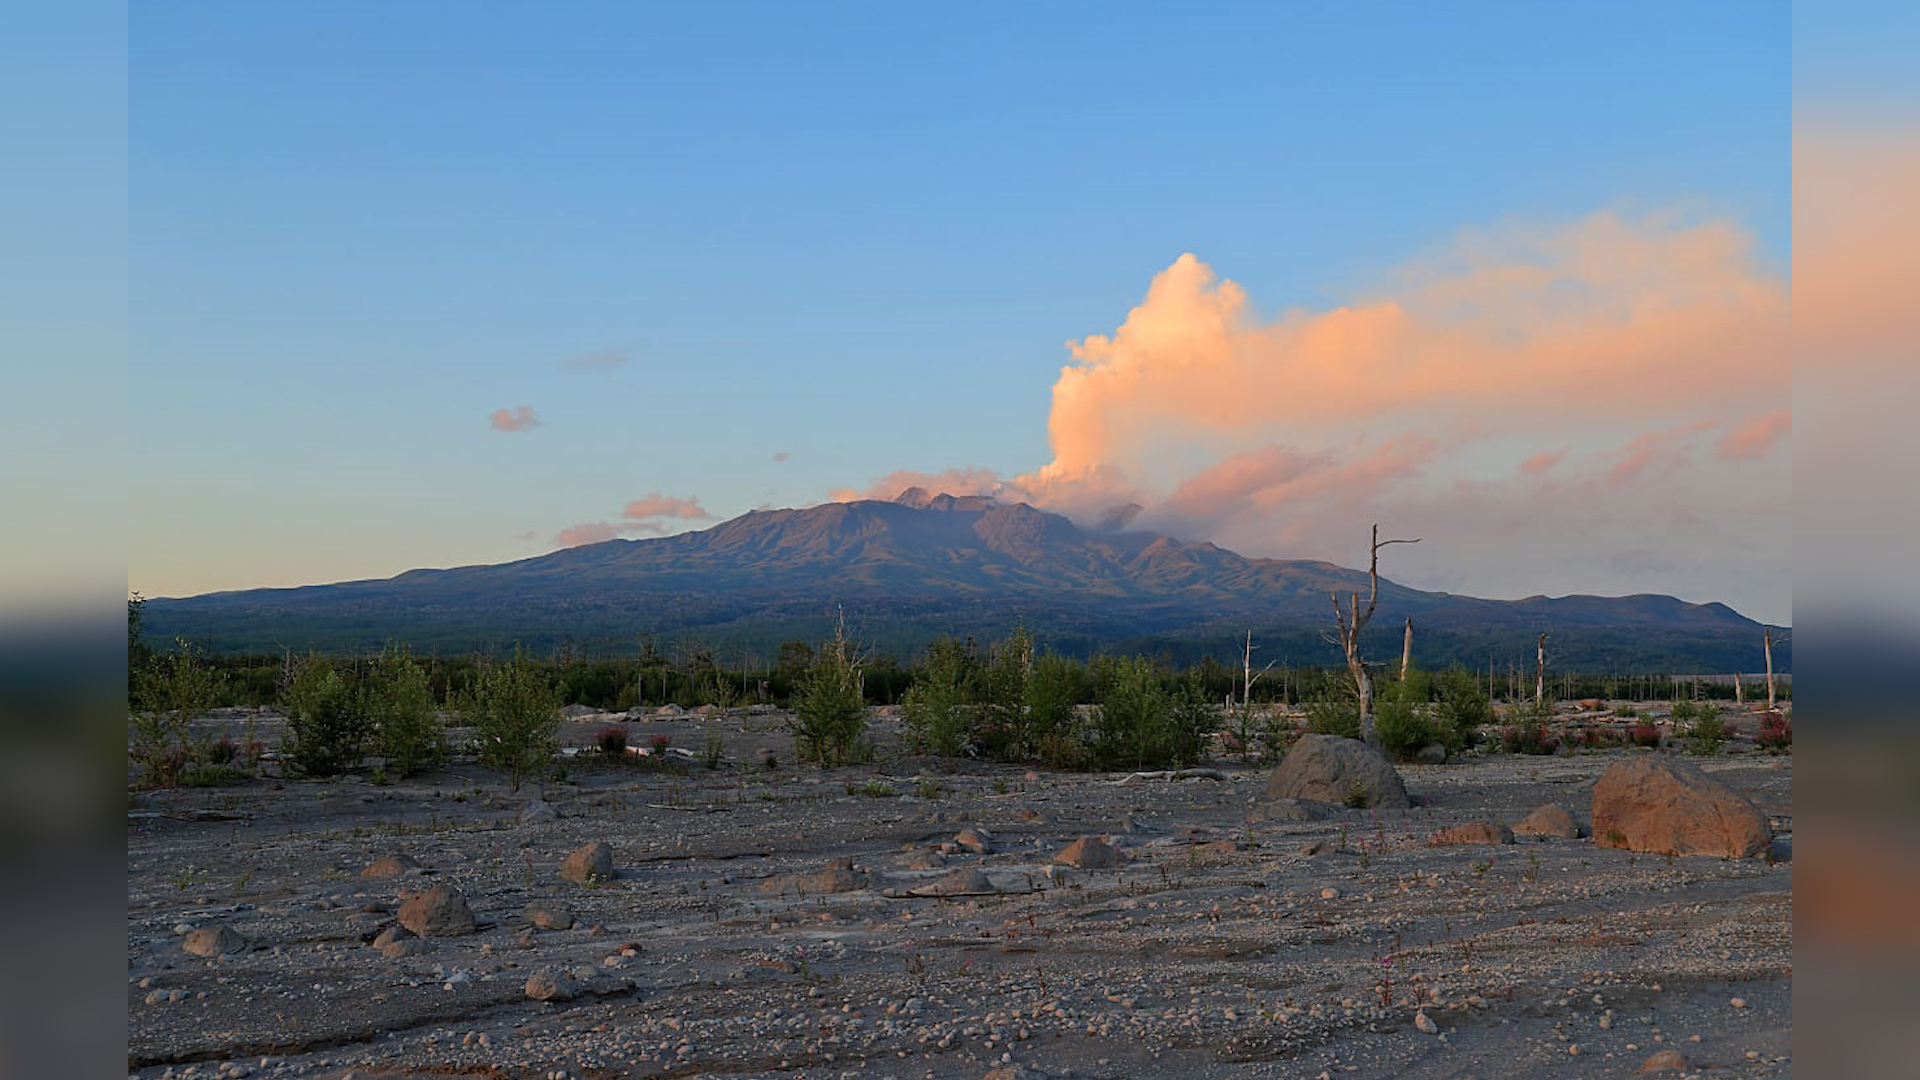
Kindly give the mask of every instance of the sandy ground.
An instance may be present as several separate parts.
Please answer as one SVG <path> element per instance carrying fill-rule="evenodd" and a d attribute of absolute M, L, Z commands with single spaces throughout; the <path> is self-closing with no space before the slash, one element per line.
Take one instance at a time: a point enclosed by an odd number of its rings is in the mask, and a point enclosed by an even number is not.
<path fill-rule="evenodd" d="M 572 756 L 565 778 L 511 792 L 494 774 L 463 764 L 388 786 L 362 776 L 141 795 L 132 803 L 127 836 L 128 1070 L 136 1076 L 846 1077 L 1156 1077 L 1627 1077 L 1658 1049 L 1679 1050 L 1692 1076 L 1791 1076 L 1792 861 L 1671 858 L 1595 848 L 1590 840 L 1522 840 L 1513 846 L 1433 848 L 1424 841 L 1440 825 L 1488 817 L 1511 823 L 1548 801 L 1587 821 L 1592 780 L 1631 750 L 1541 758 L 1498 755 L 1400 770 L 1419 805 L 1409 812 L 1339 811 L 1326 821 L 1262 822 L 1253 814 L 1267 771 L 1219 761 L 1226 779 L 1131 779 L 902 757 L 883 718 L 881 765 L 830 770 L 795 766 L 778 716 L 736 714 L 719 722 L 729 761 L 716 771 L 692 761 L 677 771 Z M 463 892 L 481 924 L 474 935 L 433 939 L 423 954 L 391 960 L 366 942 L 390 923 L 401 896 L 439 883 Z M 1772 817 L 1782 857 L 1791 853 L 1793 759 L 1736 751 L 1703 764 Z M 613 846 L 618 877 L 597 887 L 567 883 L 556 872 L 567 852 L 593 839 Z M 1081 835 L 1104 835 L 1129 859 L 1103 871 L 1051 869 L 1052 856 Z M 225 926 L 249 939 L 249 950 L 209 960 L 182 951 L 188 929 Z M 983 871 L 992 895 L 912 896 L 957 868 Z M 656 732 L 697 751 L 709 724 L 682 720 L 630 724 L 636 745 Z M 525 982 L 534 971 L 566 972 L 581 992 L 566 1003 L 529 1000 Z M 571 930 L 528 930 L 522 911 L 533 900 L 563 902 L 578 920 Z M 865 887 L 822 894 L 801 878 L 847 857 Z M 420 865 L 404 878 L 362 878 L 369 861 L 401 851 Z M 941 851 L 969 824 L 991 831 L 992 852 Z M 542 794 L 559 818 L 523 825 L 521 809 Z M 563 742 L 588 746 L 599 722 L 568 723 Z"/>

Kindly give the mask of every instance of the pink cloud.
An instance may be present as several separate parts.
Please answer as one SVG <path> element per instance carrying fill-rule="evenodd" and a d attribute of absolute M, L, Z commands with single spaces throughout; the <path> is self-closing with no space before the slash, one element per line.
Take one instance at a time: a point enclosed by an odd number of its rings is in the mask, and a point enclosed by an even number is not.
<path fill-rule="evenodd" d="M 543 423 L 531 407 L 522 405 L 514 408 L 503 408 L 494 410 L 490 415 L 490 425 L 493 429 L 504 432 L 519 432 L 528 430 Z"/>
<path fill-rule="evenodd" d="M 1652 469 L 1666 470 L 1681 467 L 1691 459 L 1695 437 L 1718 426 L 1718 421 L 1702 421 L 1671 430 L 1647 432 L 1634 437 L 1611 455 L 1617 459 L 1607 473 L 1608 482 L 1617 485 L 1629 484 L 1639 480 Z"/>
<path fill-rule="evenodd" d="M 574 525 L 561 530 L 554 538 L 553 542 L 557 547 L 568 548 L 604 542 L 616 538 L 621 531 L 617 526 L 604 522 L 589 522 Z"/>
<path fill-rule="evenodd" d="M 1520 473 L 1530 475 L 1539 475 L 1548 472 L 1565 459 L 1569 451 L 1567 447 L 1540 451 L 1524 459 L 1518 466 Z"/>
<path fill-rule="evenodd" d="M 649 519 L 664 518 L 694 520 L 710 519 L 714 516 L 703 508 L 696 497 L 683 497 L 663 495 L 658 492 L 653 492 L 640 499 L 629 501 L 623 509 L 623 517 L 630 519 Z"/>
<path fill-rule="evenodd" d="M 1730 431 L 1719 440 L 1714 449 L 1716 456 L 1726 460 L 1750 460 L 1764 457 L 1790 434 L 1792 425 L 1791 409 L 1784 409 L 1753 418 L 1744 424 Z"/>
<path fill-rule="evenodd" d="M 785 451 L 778 451 L 772 454 L 772 461 L 776 463 L 784 463 L 790 459 L 790 454 Z"/>
<path fill-rule="evenodd" d="M 829 495 L 830 501 L 843 502 L 865 499 L 892 500 L 909 488 L 922 487 L 930 494 L 973 495 L 1000 495 L 1004 481 L 991 470 L 969 466 L 936 473 L 926 473 L 913 470 L 898 470 L 873 480 L 865 489 L 845 488 L 834 489 Z"/>

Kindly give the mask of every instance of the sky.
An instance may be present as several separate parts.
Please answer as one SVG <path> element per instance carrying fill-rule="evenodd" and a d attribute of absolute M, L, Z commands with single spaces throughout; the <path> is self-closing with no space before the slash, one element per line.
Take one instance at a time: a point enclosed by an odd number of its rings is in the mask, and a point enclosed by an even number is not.
<path fill-rule="evenodd" d="M 1363 563 L 1369 524 L 1425 542 L 1391 550 L 1382 572 L 1409 585 L 1496 597 L 1661 592 L 1790 620 L 1792 397 L 1785 329 L 1792 236 L 1793 52 L 1786 4 L 978 4 L 950 10 L 883 4 L 133 5 L 127 26 L 128 586 L 149 596 L 387 576 L 410 568 L 508 561 L 576 543 L 698 529 L 751 509 L 893 494 L 910 482 L 1026 500 L 1090 524 L 1114 519 L 1255 555 Z"/>

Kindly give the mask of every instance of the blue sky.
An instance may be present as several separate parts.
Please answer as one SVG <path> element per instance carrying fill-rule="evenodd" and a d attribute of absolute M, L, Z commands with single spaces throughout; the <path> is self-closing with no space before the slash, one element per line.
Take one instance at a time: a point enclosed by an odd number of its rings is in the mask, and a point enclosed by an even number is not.
<path fill-rule="evenodd" d="M 694 498 L 719 518 L 762 505 L 807 505 L 892 472 L 973 466 L 1010 477 L 1047 464 L 1050 397 L 1072 340 L 1115 331 L 1158 273 L 1187 251 L 1241 285 L 1264 317 L 1342 304 L 1470 228 L 1668 211 L 1737 221 L 1773 265 L 1789 257 L 1790 21 L 1783 3 L 1236 5 L 994 4 L 909 12 L 900 5 L 381 4 L 136 4 L 130 18 L 130 586 L 153 595 L 387 575 L 415 566 L 500 561 L 544 552 L 568 525 L 618 520 L 624 503 L 654 493 Z M 1446 579 L 1468 592 L 1519 588 L 1477 575 L 1465 553 Z M 493 430 L 488 414 L 524 405 L 543 422 L 520 433 Z M 1783 617 L 1784 585 L 1778 598 L 1732 598 Z M 1523 591 L 1579 592 L 1585 579 Z"/>

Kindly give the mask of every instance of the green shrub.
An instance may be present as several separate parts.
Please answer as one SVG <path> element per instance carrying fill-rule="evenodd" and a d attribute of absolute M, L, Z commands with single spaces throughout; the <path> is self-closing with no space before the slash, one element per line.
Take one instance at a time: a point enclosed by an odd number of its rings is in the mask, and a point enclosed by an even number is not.
<path fill-rule="evenodd" d="M 1689 752 L 1702 755 L 1710 755 L 1719 751 L 1727 737 L 1727 726 L 1718 709 L 1710 704 L 1696 708 L 1686 733 Z"/>
<path fill-rule="evenodd" d="M 385 769 L 397 778 L 407 777 L 444 760 L 443 725 L 437 713 L 426 673 L 404 646 L 389 645 L 372 664 L 363 678 L 361 694 L 372 729 L 375 749 L 385 760 Z"/>
<path fill-rule="evenodd" d="M 1335 694 L 1313 698 L 1305 703 L 1308 731 L 1315 734 L 1334 735 L 1352 738 L 1360 738 L 1360 725 L 1357 702 Z"/>
<path fill-rule="evenodd" d="M 1427 717 L 1429 682 L 1424 672 L 1415 669 L 1409 672 L 1407 678 L 1386 685 L 1376 700 L 1375 729 L 1381 751 L 1391 757 L 1409 758 L 1435 739 L 1434 727 Z"/>
<path fill-rule="evenodd" d="M 932 643 L 915 679 L 901 702 L 907 743 L 917 752 L 947 756 L 960 756 L 974 743 L 976 710 L 972 690 L 973 662 L 960 643 L 951 638 L 941 638 Z"/>
<path fill-rule="evenodd" d="M 1096 765 L 1106 768 L 1123 767 L 1140 768 L 1188 764 L 1198 759 L 1213 724 L 1196 680 L 1186 680 L 1171 694 L 1164 689 L 1154 665 L 1144 657 L 1128 657 L 1103 666 L 1107 681 L 1095 716 L 1091 757 Z"/>
<path fill-rule="evenodd" d="M 457 705 L 462 721 L 474 728 L 474 751 L 482 764 L 507 774 L 511 790 L 517 791 L 524 777 L 539 775 L 553 759 L 559 722 L 560 698 L 547 672 L 528 657 L 522 649 L 517 648 L 511 660 L 503 663 L 487 662 L 478 666 L 472 687 Z"/>
<path fill-rule="evenodd" d="M 1438 733 L 1451 751 L 1468 749 L 1479 741 L 1481 729 L 1493 719 L 1492 705 L 1481 679 L 1463 667 L 1453 666 L 1441 673 L 1438 683 L 1439 700 L 1436 711 Z"/>
<path fill-rule="evenodd" d="M 140 653 L 143 662 L 132 678 L 136 710 L 131 719 L 131 755 L 141 770 L 143 783 L 149 786 L 172 786 L 180 780 L 182 770 L 193 761 L 195 745 L 191 732 L 192 721 L 215 706 L 225 681 L 185 639 L 177 639 L 174 650 L 166 654 Z M 137 609 L 130 603 L 130 622 Z"/>
<path fill-rule="evenodd" d="M 281 709 L 287 719 L 289 739 L 285 752 L 293 770 L 308 776 L 332 776 L 353 767 L 363 759 L 374 726 L 357 689 L 324 657 L 312 652 L 297 664 L 282 696 Z"/>
<path fill-rule="evenodd" d="M 1078 743 L 1081 739 L 1076 731 L 1078 716 L 1077 705 L 1086 698 L 1084 673 L 1081 665 L 1068 658 L 1050 653 L 1037 657 L 1026 683 L 1026 737 L 1030 744 L 1030 753 L 1047 761 L 1050 747 L 1057 754 L 1063 742 Z"/>
<path fill-rule="evenodd" d="M 843 626 L 836 629 L 836 636 L 817 651 L 794 703 L 794 717 L 791 728 L 800 758 L 830 765 L 856 760 L 862 755 L 865 729 L 865 704 L 860 682 L 860 667 L 853 645 L 846 639 Z"/>
<path fill-rule="evenodd" d="M 993 645 L 988 662 L 978 674 L 979 739 L 983 752 L 997 760 L 1020 760 L 1030 753 L 1033 746 L 1026 709 L 1029 684 L 1033 668 L 1033 649 L 1031 637 L 1021 625 L 1006 639 Z"/>

